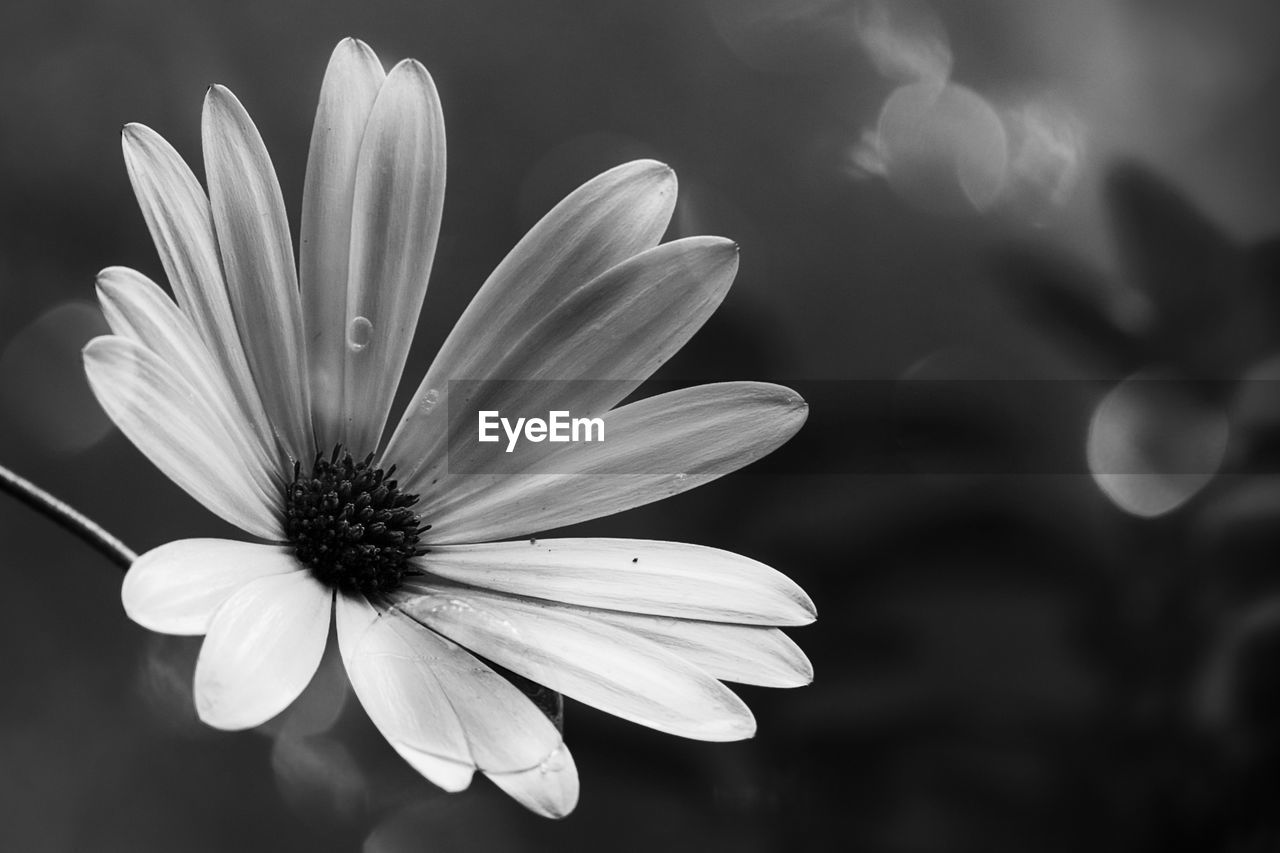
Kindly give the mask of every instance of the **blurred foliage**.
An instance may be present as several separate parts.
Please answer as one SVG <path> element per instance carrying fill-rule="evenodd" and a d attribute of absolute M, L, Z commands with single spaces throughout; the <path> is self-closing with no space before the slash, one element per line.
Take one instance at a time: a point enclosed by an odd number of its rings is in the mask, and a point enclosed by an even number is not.
<path fill-rule="evenodd" d="M 1275 355 L 1280 349 L 1274 240 L 1243 246 L 1225 236 L 1176 190 L 1144 168 L 1128 162 L 1109 172 L 1106 194 L 1126 277 L 1115 285 L 1054 248 L 1020 245 L 993 253 L 994 282 L 1019 314 L 1065 351 L 1082 376 L 1109 376 L 1083 382 L 1043 377 L 1038 386 L 1061 387 L 1061 430 L 1019 429 L 1045 419 L 1024 407 L 1038 405 L 1046 394 L 989 393 L 994 383 L 952 381 L 947 395 L 921 394 L 901 412 L 900 435 L 930 437 L 908 447 L 927 454 L 914 488 L 887 488 L 871 506 L 848 507 L 856 532 L 813 594 L 825 607 L 820 648 L 845 650 L 838 658 L 814 661 L 828 683 L 787 708 L 807 736 L 805 772 L 842 774 L 850 787 L 830 786 L 809 810 L 817 842 L 823 814 L 844 808 L 853 848 L 899 851 L 1267 850 L 1280 835 L 1274 804 L 1280 795 L 1280 575 L 1280 483 L 1274 463 L 1280 426 Z M 1141 517 L 1101 502 L 1083 452 L 1090 415 L 1123 376 L 1162 375 L 1160 388 L 1227 413 L 1231 448 L 1220 470 L 1205 472 L 1203 487 L 1157 517 Z M 963 381 L 967 365 L 952 356 L 924 373 Z M 1160 411 L 1148 420 L 1156 432 L 1178 432 L 1187 422 Z M 1133 472 L 1132 489 L 1151 488 L 1166 471 Z M 790 521 L 807 536 L 825 522 Z"/>

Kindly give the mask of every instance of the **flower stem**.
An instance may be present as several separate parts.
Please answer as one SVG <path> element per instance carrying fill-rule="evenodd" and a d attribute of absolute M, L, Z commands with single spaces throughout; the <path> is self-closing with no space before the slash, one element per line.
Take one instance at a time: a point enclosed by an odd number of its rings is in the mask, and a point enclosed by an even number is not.
<path fill-rule="evenodd" d="M 9 494 L 24 504 L 49 518 L 90 545 L 121 568 L 127 570 L 137 558 L 137 554 L 95 522 L 70 506 L 19 475 L 0 464 L 0 490 Z"/>

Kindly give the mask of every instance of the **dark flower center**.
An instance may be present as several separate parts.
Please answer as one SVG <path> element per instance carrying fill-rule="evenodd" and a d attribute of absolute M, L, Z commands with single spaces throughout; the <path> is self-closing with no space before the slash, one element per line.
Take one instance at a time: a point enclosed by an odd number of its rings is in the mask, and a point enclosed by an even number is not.
<path fill-rule="evenodd" d="M 395 465 L 385 471 L 373 466 L 373 453 L 358 462 L 339 445 L 328 458 L 318 453 L 308 473 L 295 461 L 293 481 L 284 488 L 284 520 L 286 536 L 294 547 L 296 556 L 321 583 L 344 592 L 366 594 L 389 593 L 397 589 L 410 569 L 409 558 L 425 553 L 418 540 L 426 528 L 411 507 L 418 502 L 418 495 L 403 493 L 393 478 Z"/>

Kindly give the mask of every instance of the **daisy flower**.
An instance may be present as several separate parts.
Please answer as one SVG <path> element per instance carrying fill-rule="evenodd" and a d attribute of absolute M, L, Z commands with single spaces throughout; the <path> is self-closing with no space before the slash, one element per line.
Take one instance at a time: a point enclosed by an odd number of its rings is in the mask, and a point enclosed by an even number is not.
<path fill-rule="evenodd" d="M 721 301 L 737 270 L 737 247 L 722 238 L 696 237 L 659 244 L 677 197 L 673 171 L 651 160 L 624 164 L 584 184 L 537 223 L 487 279 L 437 354 L 400 422 L 383 438 L 422 304 L 439 231 L 446 171 L 442 110 L 431 78 L 419 63 L 406 59 L 387 73 L 367 45 L 349 38 L 337 46 L 323 81 L 307 164 L 297 268 L 281 192 L 262 140 L 238 99 L 218 85 L 206 95 L 201 128 L 208 194 L 172 147 L 149 128 L 131 123 L 122 134 L 128 172 L 176 299 L 136 271 L 113 266 L 99 274 L 98 293 L 113 334 L 95 339 L 84 349 L 88 380 L 106 412 L 143 454 L 205 507 L 257 540 L 188 539 L 162 545 L 137 558 L 122 584 L 125 611 L 152 631 L 205 636 L 194 674 L 195 705 L 201 720 L 221 729 L 253 728 L 280 713 L 302 692 L 319 666 L 333 618 L 348 679 L 372 722 L 407 763 L 447 792 L 466 788 L 477 769 L 535 813 L 563 817 L 578 801 L 578 774 L 558 727 L 493 665 L 622 718 L 677 735 L 711 741 L 745 739 L 755 732 L 752 714 L 721 680 L 782 687 L 809 683 L 812 668 L 798 647 L 775 627 L 812 622 L 815 608 L 801 589 L 777 571 L 743 556 L 697 545 L 617 539 L 512 539 L 623 511 L 703 484 L 770 453 L 799 429 L 808 409 L 793 390 L 757 382 L 703 385 L 618 405 L 693 334 Z M 466 405 L 449 405 L 450 381 L 492 381 L 487 408 L 514 412 L 539 403 L 604 420 L 606 442 L 521 446 L 503 458 L 505 474 L 475 473 L 475 464 L 497 446 L 463 440 L 477 429 Z"/>

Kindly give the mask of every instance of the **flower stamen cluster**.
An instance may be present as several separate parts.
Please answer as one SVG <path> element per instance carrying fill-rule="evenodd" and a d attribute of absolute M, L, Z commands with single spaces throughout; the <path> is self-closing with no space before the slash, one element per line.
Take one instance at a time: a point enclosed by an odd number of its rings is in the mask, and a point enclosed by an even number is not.
<path fill-rule="evenodd" d="M 409 559 L 425 552 L 418 539 L 425 528 L 412 508 L 419 496 L 402 492 L 394 478 L 395 465 L 385 471 L 373 466 L 373 453 L 358 462 L 339 445 L 328 458 L 317 453 L 310 472 L 303 472 L 301 464 L 295 461 L 293 481 L 285 488 L 284 513 L 285 531 L 297 557 L 321 583 L 345 593 L 388 594 L 398 589 L 410 568 Z"/>

